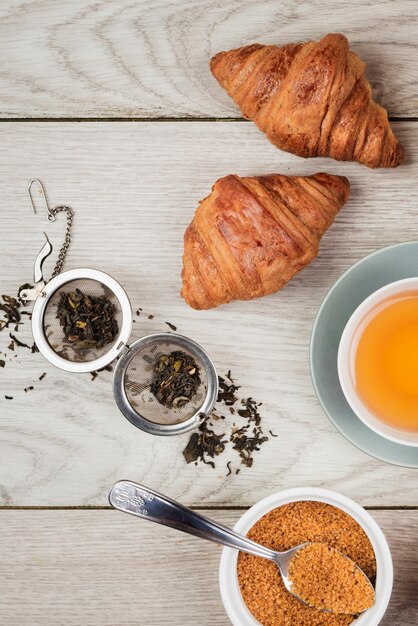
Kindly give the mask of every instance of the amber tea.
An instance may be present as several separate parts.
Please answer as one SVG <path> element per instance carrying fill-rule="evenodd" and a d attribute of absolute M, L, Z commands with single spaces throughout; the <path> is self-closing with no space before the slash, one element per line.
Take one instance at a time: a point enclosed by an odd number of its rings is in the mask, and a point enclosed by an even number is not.
<path fill-rule="evenodd" d="M 357 392 L 364 403 L 378 418 L 396 428 L 408 431 L 418 431 L 418 291 L 409 291 L 387 298 L 372 314 L 359 339 L 355 357 L 355 382 Z"/>

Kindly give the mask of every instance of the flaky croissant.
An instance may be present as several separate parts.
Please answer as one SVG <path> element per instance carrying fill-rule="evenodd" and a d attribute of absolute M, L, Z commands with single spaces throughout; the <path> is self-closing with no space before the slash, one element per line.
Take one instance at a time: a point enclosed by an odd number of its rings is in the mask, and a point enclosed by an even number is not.
<path fill-rule="evenodd" d="M 394 134 L 389 123 L 386 111 L 372 100 L 370 84 L 365 77 L 365 64 L 357 55 L 350 51 L 347 38 L 341 34 L 328 34 L 319 41 L 285 45 L 281 47 L 256 44 L 225 52 L 221 52 L 212 58 L 210 66 L 213 74 L 240 108 L 245 117 L 255 122 L 273 144 L 281 149 L 303 157 L 327 156 L 344 161 L 357 161 L 371 167 L 397 167 L 403 160 L 403 149 Z"/>
<path fill-rule="evenodd" d="M 349 181 L 344 177 L 319 173 L 312 176 L 303 177 L 274 174 L 266 176 L 242 178 L 236 175 L 229 175 L 218 180 L 212 188 L 212 193 L 201 202 L 191 223 L 185 233 L 182 279 L 183 283 L 182 296 L 190 306 L 196 309 L 208 309 L 236 299 L 247 300 L 270 294 L 280 289 L 299 271 L 316 257 L 321 237 L 330 226 L 339 210 L 348 198 L 350 190 Z"/>

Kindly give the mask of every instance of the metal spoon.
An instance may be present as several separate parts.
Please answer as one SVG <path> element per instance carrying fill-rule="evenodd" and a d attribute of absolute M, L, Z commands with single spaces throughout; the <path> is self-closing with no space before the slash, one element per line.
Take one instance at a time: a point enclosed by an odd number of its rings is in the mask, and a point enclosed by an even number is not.
<path fill-rule="evenodd" d="M 292 591 L 292 583 L 289 577 L 289 565 L 298 550 L 308 545 L 308 543 L 303 543 L 283 552 L 275 551 L 256 543 L 228 528 L 207 518 L 171 499 L 153 490 L 130 481 L 123 480 L 116 483 L 112 488 L 109 494 L 109 501 L 111 506 L 123 512 L 132 514 L 144 519 L 168 526 L 189 534 L 275 562 L 278 567 L 286 589 L 299 600 L 306 604 L 297 594 Z"/>

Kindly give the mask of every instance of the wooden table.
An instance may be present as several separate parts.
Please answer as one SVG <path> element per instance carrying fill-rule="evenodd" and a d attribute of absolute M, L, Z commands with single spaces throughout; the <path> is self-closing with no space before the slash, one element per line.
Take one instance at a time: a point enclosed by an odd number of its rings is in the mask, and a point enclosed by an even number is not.
<path fill-rule="evenodd" d="M 204 345 L 223 374 L 231 367 L 244 393 L 263 402 L 264 423 L 280 436 L 267 443 L 251 468 L 225 478 L 225 464 L 231 452 L 213 468 L 186 466 L 181 453 L 188 437 L 159 440 L 134 429 L 117 410 L 112 397 L 112 374 L 103 371 L 93 383 L 89 375 L 70 375 L 52 368 L 40 355 L 21 348 L 0 374 L 1 623 L 6 626 L 93 625 L 227 625 L 217 586 L 218 548 L 110 511 L 106 492 L 121 477 L 143 482 L 232 526 L 246 508 L 272 492 L 288 487 L 315 485 L 339 490 L 369 508 L 388 536 L 394 556 L 396 576 L 393 598 L 384 626 L 411 626 L 417 624 L 418 606 L 418 482 L 415 470 L 391 466 L 369 457 L 348 443 L 327 420 L 313 392 L 308 365 L 308 344 L 313 320 L 324 295 L 339 275 L 360 257 L 388 244 L 415 238 L 418 224 L 416 190 L 418 147 L 418 7 L 414 0 L 391 2 L 353 0 L 349 3 L 258 0 L 73 0 L 67 3 L 50 0 L 3 0 L 0 9 L 0 145 L 3 154 L 0 184 L 2 293 L 14 293 L 18 285 L 32 278 L 32 263 L 46 230 L 57 246 L 64 233 L 64 218 L 49 226 L 42 215 L 32 216 L 26 194 L 27 180 L 39 176 L 46 184 L 52 204 L 70 203 L 76 211 L 73 239 L 65 267 L 92 266 L 112 274 L 127 290 L 134 310 L 141 306 L 143 314 L 135 317 L 134 336 L 167 329 L 166 321 Z M 375 96 L 387 108 L 407 154 L 406 164 L 394 171 L 373 171 L 356 164 L 300 159 L 276 150 L 250 123 L 242 122 L 237 109 L 211 77 L 207 62 L 214 52 L 257 40 L 280 44 L 340 30 L 349 36 L 353 49 L 365 59 Z M 226 174 L 311 173 L 319 170 L 348 175 L 352 184 L 352 196 L 323 240 L 319 257 L 279 294 L 253 302 L 237 303 L 204 313 L 190 310 L 179 296 L 183 232 L 197 204 L 218 177 Z M 7 333 L 0 334 L 1 350 L 7 348 Z M 31 340 L 29 330 L 18 335 Z"/>

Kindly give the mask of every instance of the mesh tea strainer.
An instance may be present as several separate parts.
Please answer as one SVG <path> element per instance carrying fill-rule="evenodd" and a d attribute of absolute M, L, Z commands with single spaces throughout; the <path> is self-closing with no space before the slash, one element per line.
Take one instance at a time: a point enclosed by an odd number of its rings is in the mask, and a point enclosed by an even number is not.
<path fill-rule="evenodd" d="M 213 362 L 203 348 L 189 338 L 168 332 L 150 335 L 128 344 L 132 326 L 132 310 L 128 296 L 120 284 L 108 274 L 94 269 L 84 268 L 74 269 L 60 273 L 69 245 L 73 213 L 72 208 L 62 205 L 50 210 L 42 183 L 37 178 L 29 183 L 28 191 L 35 212 L 31 191 L 33 182 L 39 184 L 47 210 L 48 220 L 52 222 L 59 211 L 67 211 L 67 234 L 51 279 L 44 281 L 42 268 L 44 261 L 52 252 L 52 246 L 45 233 L 46 242 L 35 260 L 34 273 L 34 287 L 21 290 L 20 297 L 24 300 L 33 300 L 32 329 L 35 342 L 42 355 L 52 364 L 66 371 L 77 373 L 92 372 L 107 366 L 117 358 L 113 380 L 113 391 L 117 406 L 128 420 L 135 426 L 151 434 L 170 435 L 188 432 L 199 424 L 203 416 L 211 412 L 217 399 L 218 387 L 218 377 Z M 199 370 L 200 382 L 197 390 L 188 401 L 177 406 L 166 406 L 160 403 L 151 390 L 155 362 L 162 356 L 179 350 L 193 358 Z M 82 299 L 86 306 L 97 300 L 106 299 L 105 314 L 112 316 L 112 334 L 101 341 L 84 341 L 74 342 L 64 331 L 65 320 L 59 318 L 59 303 L 62 298 L 71 300 L 72 305 Z M 82 321 L 76 324 L 86 324 Z"/>
<path fill-rule="evenodd" d="M 114 379 L 114 396 L 119 409 L 131 423 L 151 434 L 166 435 L 184 433 L 194 428 L 200 423 L 202 416 L 209 414 L 213 409 L 218 393 L 218 379 L 215 367 L 210 358 L 200 345 L 186 337 L 169 333 L 159 333 L 146 336 L 134 342 L 120 358 L 115 366 Z M 161 355 L 168 354 L 178 350 L 192 356 L 199 370 L 200 376 L 200 384 L 192 399 L 184 405 L 176 407 L 164 407 L 151 392 L 151 382 L 153 378 L 153 365 Z"/>

